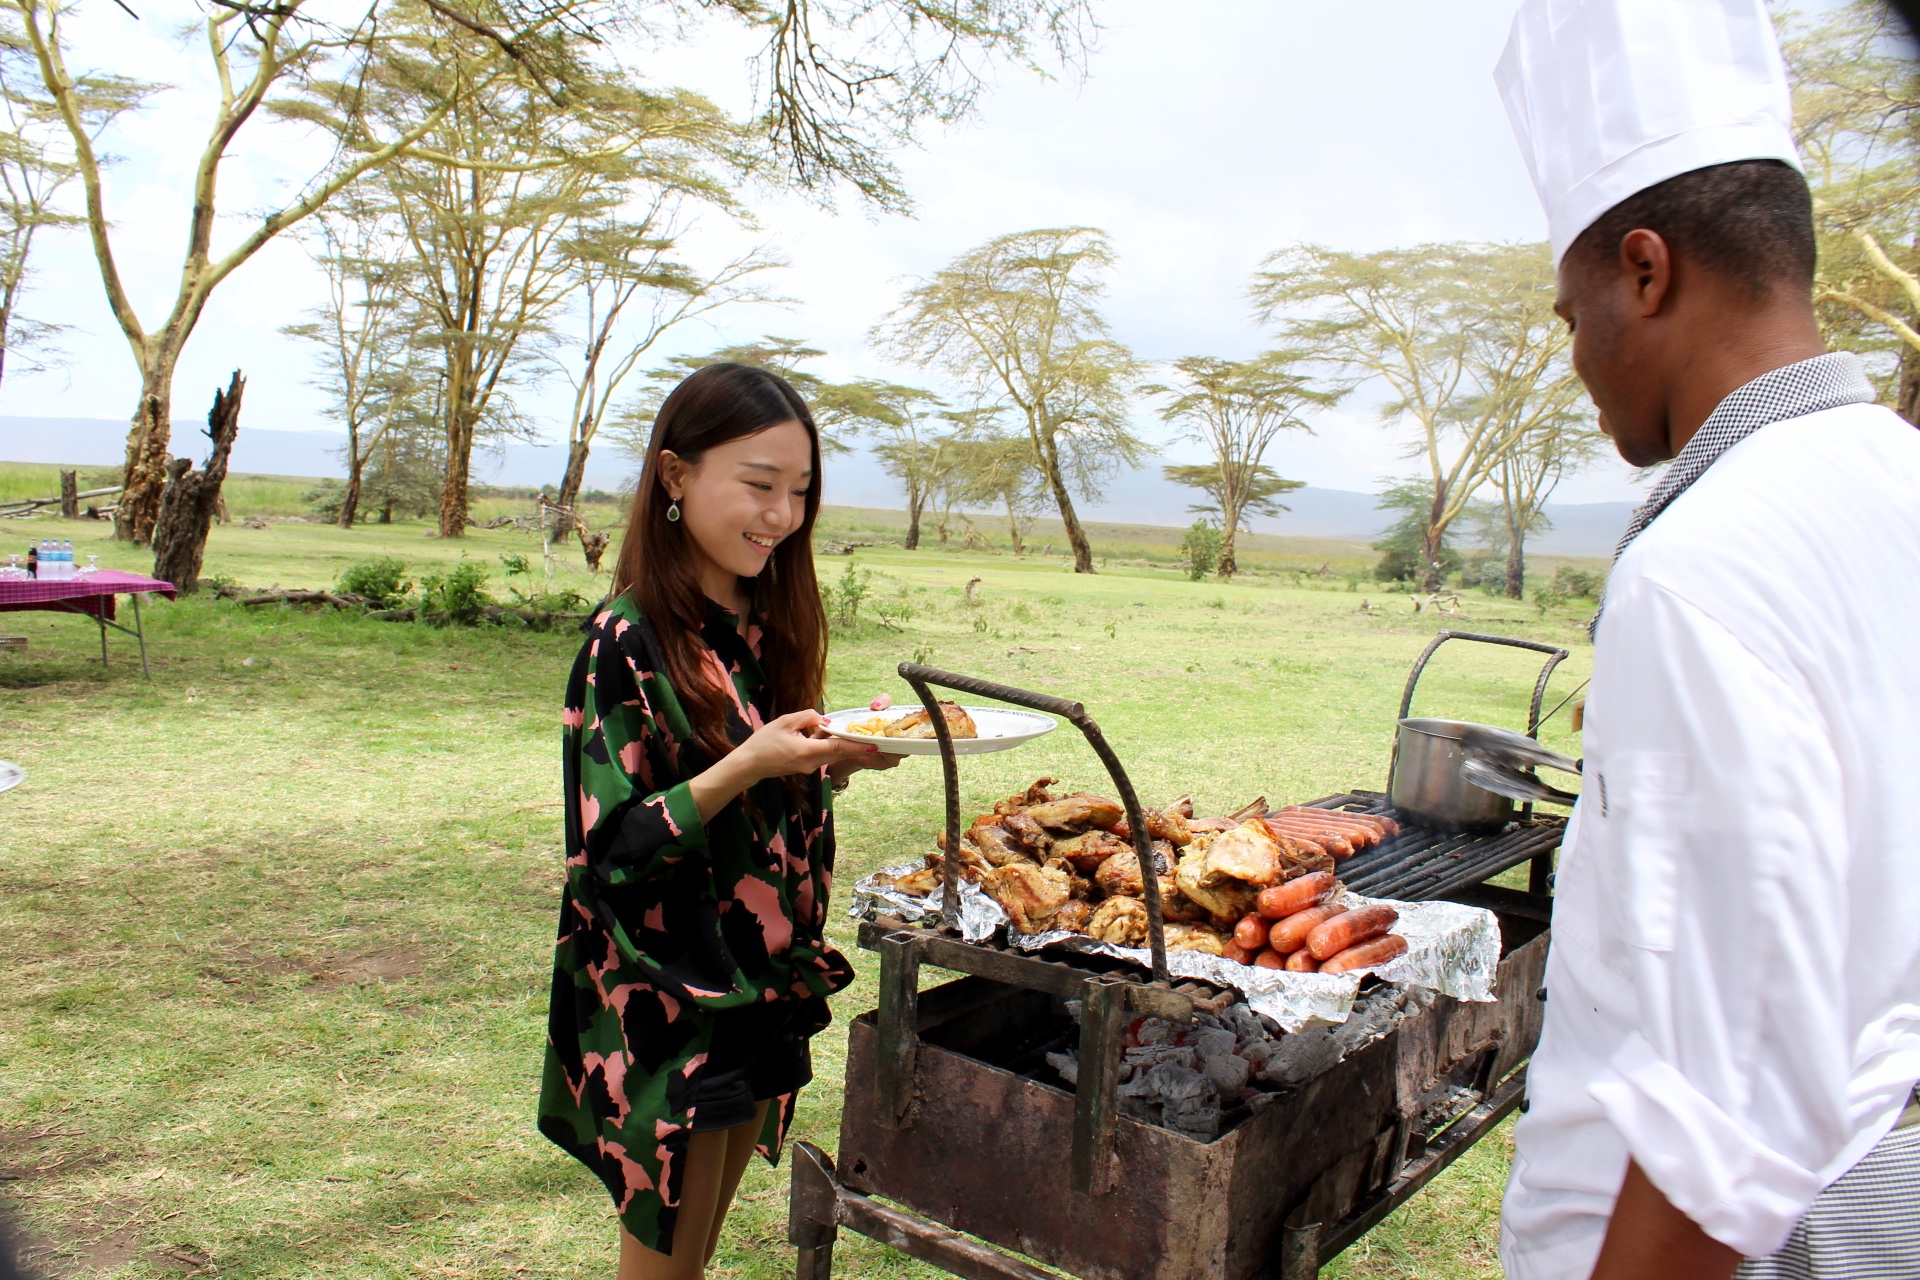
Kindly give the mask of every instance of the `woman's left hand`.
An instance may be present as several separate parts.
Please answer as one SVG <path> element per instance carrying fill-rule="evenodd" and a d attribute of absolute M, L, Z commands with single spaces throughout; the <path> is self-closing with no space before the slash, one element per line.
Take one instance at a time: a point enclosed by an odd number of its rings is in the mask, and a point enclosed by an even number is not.
<path fill-rule="evenodd" d="M 835 785 L 844 783 L 855 773 L 864 769 L 889 769 L 898 765 L 905 757 L 901 754 L 882 753 L 840 761 L 828 766 L 828 776 Z M 817 730 L 816 736 L 826 736 L 824 730 Z"/>

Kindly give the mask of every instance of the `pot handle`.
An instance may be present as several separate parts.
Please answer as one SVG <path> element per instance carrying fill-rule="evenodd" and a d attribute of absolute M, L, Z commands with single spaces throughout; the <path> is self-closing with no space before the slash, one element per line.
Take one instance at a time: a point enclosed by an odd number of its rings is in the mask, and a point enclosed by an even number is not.
<path fill-rule="evenodd" d="M 1434 654 L 1447 640 L 1458 639 L 1529 650 L 1549 656 L 1536 682 L 1531 701 L 1527 731 L 1529 737 L 1537 736 L 1545 691 L 1552 673 L 1569 655 L 1568 650 L 1547 644 L 1511 637 L 1457 631 L 1442 628 L 1413 664 L 1405 687 L 1397 719 L 1404 719 L 1409 716 L 1416 686 L 1425 667 Z"/>

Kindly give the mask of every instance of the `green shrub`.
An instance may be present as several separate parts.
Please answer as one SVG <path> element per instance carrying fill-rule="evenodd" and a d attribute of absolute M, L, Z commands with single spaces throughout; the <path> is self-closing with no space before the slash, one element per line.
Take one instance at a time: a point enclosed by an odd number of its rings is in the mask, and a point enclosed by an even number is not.
<path fill-rule="evenodd" d="M 330 523 L 337 522 L 345 493 L 345 484 L 337 479 L 328 478 L 319 480 L 315 485 L 301 494 L 300 501 L 306 505 L 311 515 Z"/>
<path fill-rule="evenodd" d="M 823 603 L 826 607 L 831 624 L 843 628 L 853 628 L 858 624 L 862 607 L 872 591 L 870 571 L 858 570 L 854 562 L 849 559 L 838 582 L 827 585 L 822 591 Z"/>
<path fill-rule="evenodd" d="M 337 581 L 341 591 L 365 597 L 377 607 L 383 609 L 397 607 L 414 585 L 405 577 L 406 569 L 403 562 L 388 556 L 377 556 L 351 565 L 340 573 Z"/>
<path fill-rule="evenodd" d="M 483 608 L 495 602 L 484 589 L 489 573 L 486 566 L 477 562 L 463 560 L 444 572 L 423 575 L 420 582 L 421 596 L 419 611 L 422 619 L 434 625 L 470 625 L 477 621 Z"/>
<path fill-rule="evenodd" d="M 1219 564 L 1223 542 L 1222 532 L 1203 519 L 1194 522 L 1186 532 L 1179 549 L 1183 566 L 1190 580 L 1199 581 L 1215 570 Z"/>

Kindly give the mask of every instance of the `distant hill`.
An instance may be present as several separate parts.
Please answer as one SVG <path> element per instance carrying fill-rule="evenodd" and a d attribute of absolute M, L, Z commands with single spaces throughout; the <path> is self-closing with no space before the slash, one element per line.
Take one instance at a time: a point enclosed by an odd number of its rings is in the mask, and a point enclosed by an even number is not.
<path fill-rule="evenodd" d="M 98 419 L 0 417 L 0 460 L 94 466 L 118 465 L 124 457 L 125 423 Z M 1255 532 L 1285 537 L 1370 542 L 1391 523 L 1371 494 L 1309 486 L 1286 496 L 1287 513 L 1254 522 Z M 345 470 L 338 454 L 342 437 L 333 433 L 242 429 L 230 464 L 236 472 L 293 476 L 341 476 Z M 1082 504 L 1081 515 L 1090 520 L 1180 527 L 1191 523 L 1190 492 L 1167 483 L 1154 465 L 1115 477 L 1098 502 Z M 1552 528 L 1530 539 L 1530 549 L 1550 555 L 1609 556 L 1633 509 L 1632 503 L 1548 505 Z M 475 457 L 474 478 L 481 483 L 534 487 L 559 481 L 566 455 L 560 446 L 514 442 Z M 828 460 L 826 496 L 836 506 L 894 508 L 901 502 L 896 487 L 864 450 Z M 636 468 L 629 457 L 609 449 L 595 454 L 588 467 L 587 487 L 617 491 L 631 485 Z M 176 445 L 205 443 L 196 435 L 177 437 Z"/>

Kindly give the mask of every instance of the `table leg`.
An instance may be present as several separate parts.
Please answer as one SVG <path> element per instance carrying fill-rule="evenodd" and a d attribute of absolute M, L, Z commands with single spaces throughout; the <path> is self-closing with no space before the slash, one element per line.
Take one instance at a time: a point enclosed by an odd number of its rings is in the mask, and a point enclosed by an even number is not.
<path fill-rule="evenodd" d="M 106 633 L 107 625 L 103 615 L 96 615 L 96 621 L 98 626 L 101 649 L 103 668 L 109 665 L 107 639 Z"/>
<path fill-rule="evenodd" d="M 144 639 L 144 629 L 141 612 L 139 592 L 133 592 L 131 596 L 136 624 L 135 628 L 138 641 L 144 675 L 150 682 L 151 676 Z"/>

